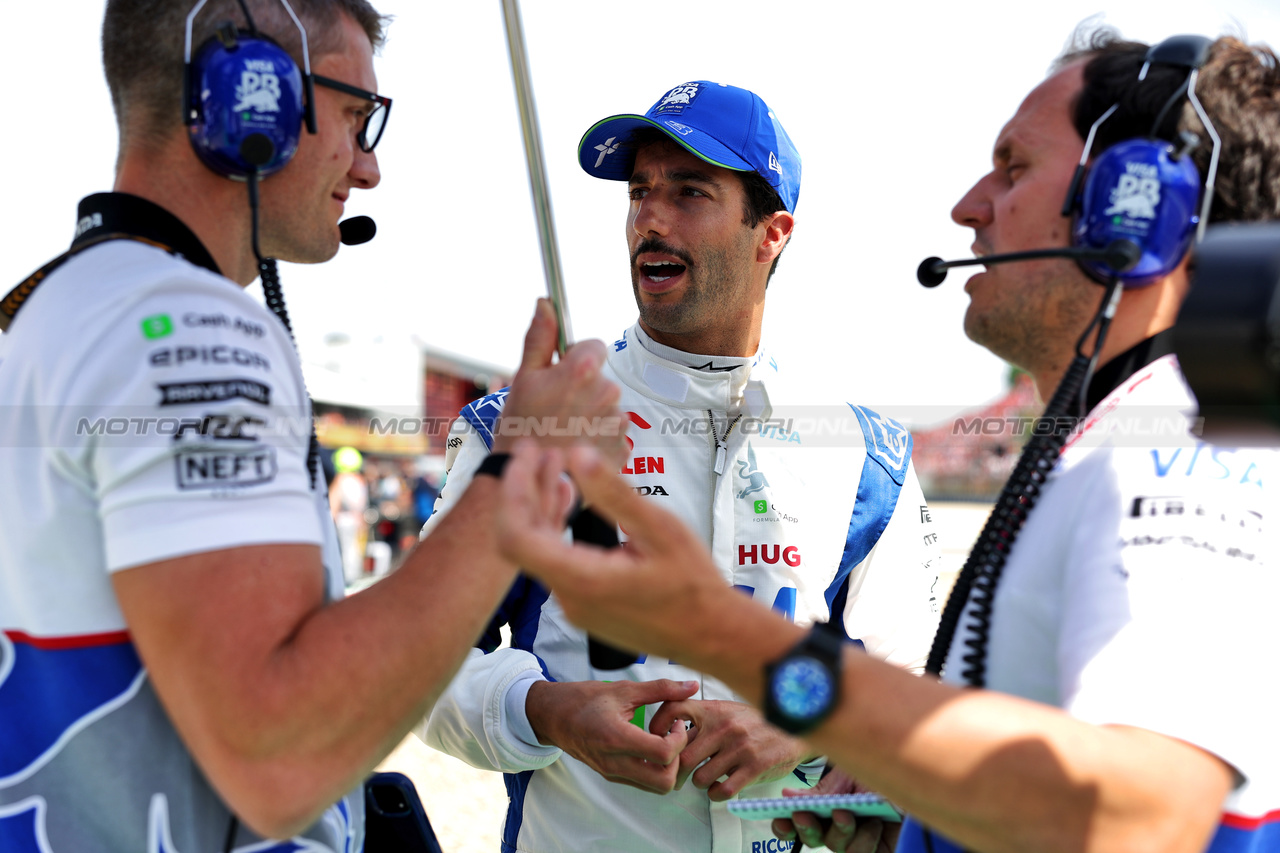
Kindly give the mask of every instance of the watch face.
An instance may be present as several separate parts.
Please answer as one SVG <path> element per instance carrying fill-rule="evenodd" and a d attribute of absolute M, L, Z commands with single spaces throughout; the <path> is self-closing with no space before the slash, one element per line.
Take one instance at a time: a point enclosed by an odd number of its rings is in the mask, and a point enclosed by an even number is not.
<path fill-rule="evenodd" d="M 831 674 L 826 666 L 812 657 L 798 656 L 785 661 L 774 671 L 770 687 L 775 706 L 784 715 L 799 720 L 806 720 L 816 717 L 828 709 L 833 697 Z"/>

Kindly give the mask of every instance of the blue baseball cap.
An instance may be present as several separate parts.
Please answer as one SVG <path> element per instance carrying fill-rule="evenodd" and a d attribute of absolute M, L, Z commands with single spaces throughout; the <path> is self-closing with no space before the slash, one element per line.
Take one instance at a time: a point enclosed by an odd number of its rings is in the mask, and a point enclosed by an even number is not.
<path fill-rule="evenodd" d="M 584 171 L 595 177 L 626 182 L 633 172 L 636 150 L 624 144 L 635 129 L 654 127 L 699 158 L 711 164 L 736 171 L 753 171 L 761 175 L 778 193 L 787 211 L 794 213 L 800 189 L 801 165 L 799 153 L 776 117 L 761 98 L 748 90 L 708 81 L 694 81 L 681 84 L 666 92 L 644 115 L 624 114 L 605 118 L 588 129 L 579 143 L 579 162 Z"/>

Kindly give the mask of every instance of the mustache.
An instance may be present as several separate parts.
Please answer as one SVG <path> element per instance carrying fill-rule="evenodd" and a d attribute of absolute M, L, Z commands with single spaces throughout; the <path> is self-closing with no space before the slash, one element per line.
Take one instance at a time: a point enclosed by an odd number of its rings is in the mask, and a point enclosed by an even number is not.
<path fill-rule="evenodd" d="M 639 255 L 645 253 L 656 253 L 667 254 L 677 258 L 687 266 L 690 267 L 694 265 L 692 260 L 688 253 L 670 245 L 657 238 L 647 238 L 640 243 L 631 256 L 631 264 L 634 269 Z"/>

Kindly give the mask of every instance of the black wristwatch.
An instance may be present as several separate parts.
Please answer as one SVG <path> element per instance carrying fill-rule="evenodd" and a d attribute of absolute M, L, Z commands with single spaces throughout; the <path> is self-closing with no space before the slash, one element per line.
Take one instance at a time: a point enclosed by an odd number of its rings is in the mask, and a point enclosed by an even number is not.
<path fill-rule="evenodd" d="M 792 734 L 803 734 L 814 728 L 831 714 L 839 702 L 841 677 L 841 657 L 844 641 L 837 630 L 824 622 L 814 625 L 807 637 L 781 658 L 765 666 L 764 714 L 770 723 Z"/>
<path fill-rule="evenodd" d="M 510 453 L 490 453 L 481 463 L 475 472 L 475 476 L 484 475 L 488 475 L 501 479 L 506 466 L 510 460 Z"/>

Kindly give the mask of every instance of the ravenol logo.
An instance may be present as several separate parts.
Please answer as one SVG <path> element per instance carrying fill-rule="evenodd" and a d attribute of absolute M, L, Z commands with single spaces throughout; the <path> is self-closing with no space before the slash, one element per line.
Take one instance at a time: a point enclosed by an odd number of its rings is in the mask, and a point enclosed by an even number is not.
<path fill-rule="evenodd" d="M 754 502 L 753 509 L 755 514 L 763 514 L 768 512 L 768 501 L 764 500 L 756 500 Z"/>
<path fill-rule="evenodd" d="M 280 111 L 279 101 L 282 95 L 278 76 L 274 72 L 274 68 L 270 62 L 261 60 L 247 60 L 245 69 L 241 73 L 241 82 L 235 93 L 237 100 L 232 111 L 252 110 L 259 113 L 274 113 Z"/>
<path fill-rule="evenodd" d="M 173 322 L 168 314 L 158 314 L 144 318 L 141 322 L 141 327 L 144 337 L 149 340 L 154 340 L 168 336 L 173 330 Z"/>

